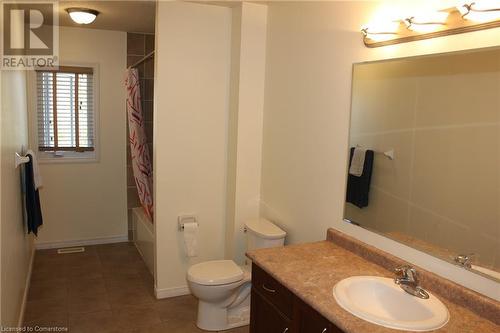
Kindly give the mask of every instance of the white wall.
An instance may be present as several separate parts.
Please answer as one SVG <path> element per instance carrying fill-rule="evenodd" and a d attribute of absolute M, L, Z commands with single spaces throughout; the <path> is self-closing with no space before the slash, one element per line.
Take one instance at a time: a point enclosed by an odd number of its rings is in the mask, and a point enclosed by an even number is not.
<path fill-rule="evenodd" d="M 95 163 L 73 163 L 41 164 L 41 172 L 44 183 L 44 190 L 41 196 L 44 216 L 44 224 L 36 241 L 39 246 L 64 241 L 71 241 L 118 237 L 127 238 L 126 158 L 126 151 L 124 143 L 126 136 L 125 90 L 123 86 L 124 72 L 126 68 L 126 32 L 60 27 L 60 65 L 68 64 L 77 65 L 99 64 L 98 82 L 99 86 L 99 101 L 98 110 L 100 118 L 98 128 L 99 161 Z"/>
<path fill-rule="evenodd" d="M 324 239 L 327 228 L 332 226 L 353 235 L 382 249 L 396 254 L 414 263 L 500 300 L 500 291 L 495 283 L 382 237 L 342 222 L 345 193 L 352 64 L 356 62 L 443 52 L 499 45 L 500 28 L 374 49 L 363 47 L 359 28 L 385 10 L 387 2 L 375 2 L 271 2 L 269 6 L 262 175 L 262 214 L 277 221 L 288 233 L 288 244 Z M 403 2 L 408 5 L 418 6 L 418 1 Z"/>
<path fill-rule="evenodd" d="M 182 2 L 159 2 L 157 9 L 155 82 L 154 139 L 156 262 L 156 287 L 158 297 L 164 297 L 187 292 L 186 271 L 189 264 L 212 259 L 221 259 L 224 255 L 225 208 L 226 195 L 227 129 L 229 96 L 231 13 L 229 8 Z M 199 224 L 199 256 L 188 260 L 183 245 L 183 234 L 178 231 L 177 220 L 178 214 L 197 213 Z"/>
<path fill-rule="evenodd" d="M 231 106 L 228 165 L 228 208 L 226 235 L 226 258 L 234 259 L 240 264 L 244 263 L 246 244 L 244 229 L 244 224 L 247 220 L 258 218 L 260 214 L 260 191 L 264 95 L 266 43 L 267 27 L 267 5 L 244 3 L 233 9 L 232 34 Z"/>
<path fill-rule="evenodd" d="M 225 240 L 225 258 L 232 258 L 234 257 L 235 215 L 236 209 L 235 205 L 236 199 L 236 178 L 238 134 L 238 119 L 239 97 L 240 63 L 241 44 L 242 4 L 240 4 L 232 9 L 231 26 L 231 50 L 229 100 L 228 131 L 227 158 L 226 193 L 226 217 Z"/>
<path fill-rule="evenodd" d="M 1 71 L 1 124 L 0 128 L 1 136 L 1 202 L 0 206 L 1 216 L 1 321 L 0 326 L 4 327 L 17 325 L 21 315 L 23 298 L 26 291 L 26 284 L 29 272 L 29 268 L 33 253 L 33 237 L 27 234 L 23 217 L 24 211 L 22 200 L 20 177 L 21 168 L 15 169 L 14 164 L 15 152 L 22 153 L 22 149 L 28 145 L 27 103 L 26 86 L 26 71 Z"/>

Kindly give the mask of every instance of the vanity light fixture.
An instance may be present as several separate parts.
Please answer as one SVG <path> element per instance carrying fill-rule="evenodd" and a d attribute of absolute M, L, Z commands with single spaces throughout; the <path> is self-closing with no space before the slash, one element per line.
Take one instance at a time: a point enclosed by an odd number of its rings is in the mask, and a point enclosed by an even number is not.
<path fill-rule="evenodd" d="M 361 28 L 361 31 L 365 37 L 375 41 L 382 41 L 389 40 L 393 38 L 398 35 L 398 30 L 400 29 L 401 21 L 390 21 L 386 23 L 372 23 L 368 25 Z"/>
<path fill-rule="evenodd" d="M 458 7 L 458 9 L 462 15 L 463 19 L 479 22 L 484 22 L 498 20 L 500 19 L 500 6 L 497 1 L 497 5 L 496 9 L 492 1 L 488 2 L 492 4 L 490 6 L 486 0 L 482 2 L 475 2 L 467 3 L 462 6 Z"/>
<path fill-rule="evenodd" d="M 439 30 L 446 26 L 446 21 L 450 13 L 449 12 L 439 11 L 441 12 L 436 12 L 413 16 L 404 20 L 405 23 L 408 29 L 416 32 L 427 33 Z"/>
<path fill-rule="evenodd" d="M 88 24 L 93 23 L 99 13 L 98 11 L 92 9 L 84 8 L 67 8 L 66 11 L 74 22 L 78 24 Z"/>
<path fill-rule="evenodd" d="M 394 32 L 371 32 L 368 27 L 366 27 L 361 29 L 362 32 L 365 37 L 375 41 L 381 41 L 388 40 L 394 37 L 398 33 Z"/>
<path fill-rule="evenodd" d="M 427 39 L 487 29 L 500 27 L 500 9 L 498 5 L 499 0 L 478 0 L 475 2 L 470 2 L 460 7 L 456 7 L 445 9 L 430 13 L 416 14 L 398 21 L 402 22 L 406 25 L 406 29 L 401 29 L 402 23 L 398 29 L 386 30 L 388 29 L 380 29 L 370 24 L 361 29 L 365 46 L 372 48 Z M 387 20 L 391 24 L 396 22 Z"/>

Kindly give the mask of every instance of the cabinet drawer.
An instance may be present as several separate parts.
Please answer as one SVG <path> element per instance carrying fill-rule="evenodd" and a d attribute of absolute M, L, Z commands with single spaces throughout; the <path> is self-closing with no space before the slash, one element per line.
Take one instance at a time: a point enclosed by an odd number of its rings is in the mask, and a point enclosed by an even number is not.
<path fill-rule="evenodd" d="M 287 289 L 267 273 L 256 265 L 252 265 L 252 287 L 262 295 L 288 318 L 292 318 L 293 304 L 293 294 Z"/>

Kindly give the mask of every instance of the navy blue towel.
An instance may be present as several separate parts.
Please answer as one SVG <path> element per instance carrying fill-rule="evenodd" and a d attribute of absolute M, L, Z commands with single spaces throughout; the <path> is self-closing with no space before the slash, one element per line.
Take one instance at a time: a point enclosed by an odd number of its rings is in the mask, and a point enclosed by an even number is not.
<path fill-rule="evenodd" d="M 31 161 L 25 164 L 25 204 L 27 216 L 27 221 L 28 233 L 33 232 L 36 236 L 38 231 L 38 227 L 42 225 L 43 221 L 40 202 L 39 193 L 35 186 L 33 170 L 33 164 L 31 155 L 27 155 Z"/>
<path fill-rule="evenodd" d="M 358 177 L 348 173 L 347 192 L 346 197 L 346 201 L 353 204 L 358 207 L 361 208 L 368 206 L 369 202 L 369 193 L 372 173 L 374 157 L 374 152 L 371 150 L 367 150 L 366 152 L 364 164 L 363 171 L 362 175 Z M 350 158 L 349 167 L 351 164 L 355 148 L 350 148 Z"/>

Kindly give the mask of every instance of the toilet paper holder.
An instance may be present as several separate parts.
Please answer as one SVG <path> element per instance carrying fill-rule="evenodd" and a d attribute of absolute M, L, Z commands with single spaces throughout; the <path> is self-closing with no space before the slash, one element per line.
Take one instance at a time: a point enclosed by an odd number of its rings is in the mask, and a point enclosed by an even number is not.
<path fill-rule="evenodd" d="M 184 231 L 184 225 L 187 223 L 196 223 L 198 226 L 197 216 L 193 214 L 188 214 L 190 215 L 182 215 L 178 216 L 178 228 L 180 232 Z"/>

